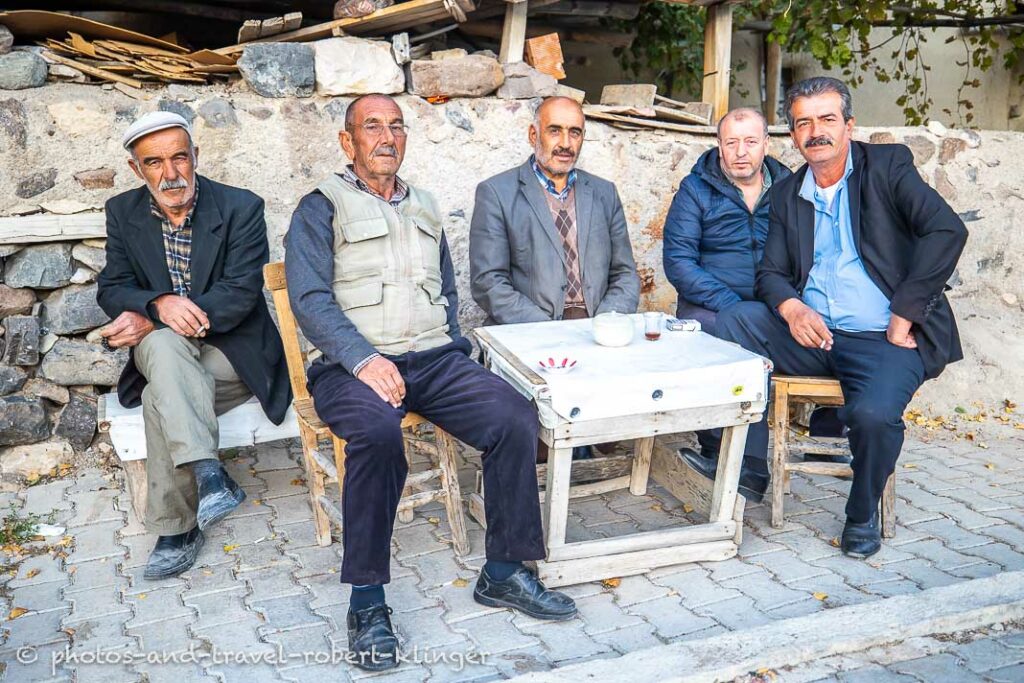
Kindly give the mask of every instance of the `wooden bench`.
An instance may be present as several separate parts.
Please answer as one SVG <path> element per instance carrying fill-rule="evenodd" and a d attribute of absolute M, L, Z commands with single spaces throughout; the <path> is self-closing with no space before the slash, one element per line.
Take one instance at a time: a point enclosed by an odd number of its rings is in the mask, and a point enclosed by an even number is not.
<path fill-rule="evenodd" d="M 852 468 L 846 464 L 822 462 L 790 462 L 790 456 L 810 453 L 849 454 L 848 440 L 844 438 L 800 437 L 792 428 L 790 422 L 790 409 L 793 404 L 806 404 L 837 407 L 844 405 L 844 397 L 838 380 L 832 378 L 773 375 L 772 379 L 773 393 L 773 430 L 774 444 L 771 467 L 772 486 L 771 523 L 774 528 L 782 528 L 784 521 L 784 495 L 788 492 L 790 472 L 847 477 L 853 477 Z M 895 537 L 895 473 L 889 477 L 883 491 L 881 505 L 881 523 L 883 537 Z"/>
<path fill-rule="evenodd" d="M 126 480 L 136 516 L 141 520 L 145 519 L 147 492 L 146 453 L 145 429 L 141 406 L 129 409 L 120 405 L 116 391 L 98 397 L 98 428 L 100 432 L 108 433 L 115 451 L 126 473 Z M 247 402 L 219 416 L 219 449 L 246 447 L 261 443 L 299 437 L 299 430 L 291 408 L 281 425 L 276 425 L 266 417 L 258 400 L 254 397 Z"/>
<path fill-rule="evenodd" d="M 272 296 L 276 311 L 294 397 L 293 406 L 304 455 L 304 461 L 316 528 L 316 537 L 319 544 L 325 546 L 331 544 L 330 521 L 342 527 L 342 514 L 326 495 L 326 486 L 335 482 L 344 496 L 345 441 L 333 434 L 317 415 L 306 385 L 307 352 L 303 348 L 288 296 L 284 264 L 278 262 L 264 265 L 264 282 Z M 433 443 L 429 449 L 436 458 L 437 466 L 421 472 L 409 474 L 398 509 L 399 520 L 411 521 L 414 508 L 440 500 L 446 508 L 456 554 L 462 556 L 470 552 L 462 504 L 454 442 L 452 437 L 435 425 Z M 411 446 L 424 444 L 424 440 L 415 437 L 410 430 L 430 424 L 424 417 L 409 412 L 401 423 L 406 435 L 405 455 L 411 466 Z M 329 442 L 333 445 L 333 462 L 320 451 L 320 441 Z M 440 485 L 430 486 L 436 479 Z"/>

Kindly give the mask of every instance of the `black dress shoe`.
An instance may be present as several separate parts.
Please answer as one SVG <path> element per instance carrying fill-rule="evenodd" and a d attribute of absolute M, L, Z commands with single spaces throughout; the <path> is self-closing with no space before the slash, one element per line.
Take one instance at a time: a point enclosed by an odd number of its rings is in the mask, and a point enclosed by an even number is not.
<path fill-rule="evenodd" d="M 385 604 L 381 603 L 358 611 L 348 610 L 347 621 L 349 652 L 354 656 L 351 663 L 360 668 L 369 671 L 381 671 L 398 666 L 398 640 L 394 632 L 390 617 L 392 610 Z"/>
<path fill-rule="evenodd" d="M 490 577 L 485 570 L 481 572 L 473 594 L 475 601 L 486 606 L 512 608 L 537 619 L 557 621 L 567 620 L 576 616 L 577 608 L 572 598 L 563 593 L 547 589 L 532 572 L 524 567 L 518 569 L 505 581 L 497 581 Z"/>
<path fill-rule="evenodd" d="M 878 552 L 881 547 L 881 536 L 879 522 L 879 516 L 877 511 L 867 523 L 857 523 L 847 520 L 842 533 L 841 542 L 841 548 L 843 553 L 849 556 L 860 558 L 867 558 Z"/>
<path fill-rule="evenodd" d="M 572 457 L 572 461 L 586 460 L 593 459 L 593 450 L 591 446 L 578 446 L 573 448 Z"/>
<path fill-rule="evenodd" d="M 191 530 L 181 534 L 159 537 L 148 559 L 144 572 L 144 578 L 153 580 L 177 576 L 191 567 L 194 563 L 204 543 L 204 535 L 197 525 Z"/>
<path fill-rule="evenodd" d="M 197 478 L 199 501 L 197 513 L 197 523 L 200 529 L 204 530 L 223 519 L 233 510 L 245 500 L 246 494 L 223 469 L 219 468 L 215 473 Z"/>
<path fill-rule="evenodd" d="M 756 503 L 761 503 L 768 486 L 769 476 L 757 473 L 747 467 L 741 467 L 738 490 L 747 500 Z M 714 480 L 716 476 L 718 463 L 717 458 L 708 458 L 689 448 L 680 448 L 679 453 L 688 464 L 708 479 Z"/>

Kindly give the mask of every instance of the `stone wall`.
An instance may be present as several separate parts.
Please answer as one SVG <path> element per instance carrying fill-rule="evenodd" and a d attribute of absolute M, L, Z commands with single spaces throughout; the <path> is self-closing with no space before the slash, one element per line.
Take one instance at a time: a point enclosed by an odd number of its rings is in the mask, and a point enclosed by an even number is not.
<path fill-rule="evenodd" d="M 171 87 L 136 98 L 105 87 L 64 84 L 0 95 L 0 216 L 60 205 L 59 199 L 99 206 L 109 197 L 138 185 L 119 143 L 121 131 L 138 115 L 160 107 L 178 111 L 193 119 L 201 174 L 252 190 L 264 197 L 273 259 L 282 258 L 282 239 L 296 201 L 326 175 L 345 163 L 336 138 L 348 99 L 322 97 L 265 99 L 238 82 L 232 86 Z M 1022 316 L 1024 249 L 1021 213 L 1024 203 L 1024 134 L 1004 132 L 961 133 L 934 127 L 858 130 L 860 139 L 902 142 L 912 147 L 923 177 L 938 188 L 965 220 L 972 235 L 959 267 L 959 283 L 951 295 L 959 319 L 968 358 L 922 389 L 917 404 L 943 411 L 976 400 L 992 403 L 1024 395 Z M 112 384 L 125 353 L 110 354 L 83 337 L 106 319 L 95 305 L 95 272 L 103 266 L 102 241 L 0 248 L 3 259 L 0 312 L 7 342 L 0 374 L 0 446 L 37 441 L 55 431 L 76 448 L 88 443 L 95 425 L 94 394 Z M 461 317 L 467 330 L 480 322 L 482 315 L 468 295 L 467 239 L 475 186 L 481 180 L 525 159 L 530 152 L 525 135 L 533 111 L 529 100 L 457 99 L 435 106 L 416 96 L 398 97 L 411 129 L 403 177 L 437 194 L 458 273 Z M 657 131 L 625 131 L 590 121 L 580 166 L 618 183 L 643 283 L 642 307 L 672 311 L 676 294 L 663 278 L 661 240 L 664 218 L 678 183 L 714 138 Z M 786 138 L 773 139 L 773 152 L 793 167 L 801 161 Z M 39 351 L 11 342 L 20 331 L 20 340 L 38 333 Z"/>

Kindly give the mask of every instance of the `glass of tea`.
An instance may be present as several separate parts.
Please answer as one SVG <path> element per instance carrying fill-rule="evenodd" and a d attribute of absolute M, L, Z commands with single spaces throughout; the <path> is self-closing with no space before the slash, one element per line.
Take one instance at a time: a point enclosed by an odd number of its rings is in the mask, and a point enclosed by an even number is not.
<path fill-rule="evenodd" d="M 661 312 L 653 311 L 644 313 L 645 338 L 650 341 L 656 341 L 660 339 L 663 314 Z"/>

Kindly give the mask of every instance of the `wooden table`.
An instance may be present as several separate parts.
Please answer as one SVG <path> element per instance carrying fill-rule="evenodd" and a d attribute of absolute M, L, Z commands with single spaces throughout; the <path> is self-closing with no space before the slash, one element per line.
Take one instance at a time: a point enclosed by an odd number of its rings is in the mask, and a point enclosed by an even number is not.
<path fill-rule="evenodd" d="M 478 328 L 475 333 L 490 368 L 535 402 L 541 421 L 540 438 L 549 448 L 548 464 L 538 466 L 538 478 L 545 484 L 541 499 L 548 558 L 537 563 L 538 576 L 549 586 L 561 586 L 614 577 L 643 573 L 653 568 L 689 562 L 722 560 L 735 556 L 741 539 L 743 498 L 738 495 L 737 488 L 748 424 L 760 420 L 766 405 L 768 368 L 766 364 L 761 388 L 751 387 L 734 401 L 666 410 L 645 409 L 611 418 L 569 419 L 552 410 L 550 398 L 545 396 L 546 378 L 533 370 L 531 361 L 512 352 L 500 338 L 505 327 Z M 636 496 L 645 495 L 650 477 L 682 502 L 707 518 L 708 522 L 597 540 L 566 542 L 566 529 L 570 499 L 626 488 Z M 690 468 L 674 450 L 655 437 L 715 427 L 723 427 L 722 452 L 715 481 L 711 482 Z M 635 443 L 633 456 L 608 457 L 572 462 L 573 447 L 631 440 Z M 477 491 L 469 496 L 470 514 L 484 525 L 482 477 L 477 479 Z M 687 333 L 705 349 L 726 343 L 702 333 Z M 589 321 L 563 321 L 533 325 L 575 325 L 578 341 L 581 324 L 589 328 Z M 751 358 L 760 358 L 732 346 L 728 352 L 746 354 Z M 632 346 L 647 344 L 641 333 Z M 543 328 L 548 335 L 556 328 Z"/>

